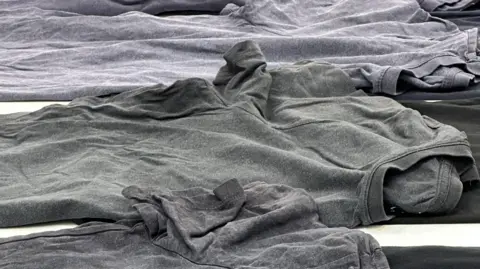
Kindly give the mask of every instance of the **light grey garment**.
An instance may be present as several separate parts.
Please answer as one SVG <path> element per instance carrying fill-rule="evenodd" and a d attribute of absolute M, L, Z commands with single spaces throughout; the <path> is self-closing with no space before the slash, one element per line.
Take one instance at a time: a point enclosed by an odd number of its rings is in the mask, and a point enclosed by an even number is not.
<path fill-rule="evenodd" d="M 369 1 L 347 0 L 297 1 L 269 0 L 247 0 L 244 5 L 227 4 L 217 15 L 176 16 L 158 17 L 134 11 L 115 16 L 90 16 L 69 12 L 32 7 L 36 2 L 20 0 L 15 3 L 0 0 L 0 100 L 71 100 L 76 97 L 90 95 L 97 96 L 121 92 L 143 86 L 151 86 L 159 83 L 167 85 L 179 79 L 199 77 L 211 80 L 222 65 L 221 55 L 239 41 L 253 40 L 260 44 L 272 68 L 302 60 L 312 60 L 328 62 L 342 68 L 353 80 L 356 87 L 376 93 L 396 95 L 407 90 L 446 91 L 465 89 L 480 73 L 480 68 L 477 53 L 477 29 L 461 31 L 453 23 L 433 17 L 421 8 L 416 0 L 377 0 Z M 219 0 L 211 0 L 212 5 L 217 5 Z"/>
<path fill-rule="evenodd" d="M 150 193 L 133 186 L 124 190 L 125 196 L 141 200 L 135 206 L 143 220 L 129 227 L 127 221 L 114 224 L 90 223 L 73 229 L 5 239 L 0 239 L 0 267 L 4 269 L 79 268 L 132 268 L 152 269 L 189 268 L 281 269 L 308 268 L 343 269 L 389 269 L 388 262 L 377 241 L 371 236 L 360 231 L 343 228 L 329 228 L 321 223 L 315 201 L 304 190 L 296 189 L 283 185 L 273 185 L 257 182 L 241 187 L 237 180 L 230 180 L 210 192 L 201 188 L 195 188 L 172 192 L 165 191 Z"/>
<path fill-rule="evenodd" d="M 46 10 L 50 10 L 63 11 L 85 15 L 112 16 L 133 11 L 138 11 L 154 15 L 175 11 L 191 11 L 220 12 L 227 4 L 232 3 L 240 6 L 244 5 L 245 0 L 154 0 L 76 0 L 72 1 L 56 0 L 1 0 L 0 7 L 7 9 L 23 8 L 28 7 L 34 7 Z"/>
<path fill-rule="evenodd" d="M 417 0 L 422 8 L 429 12 L 434 11 L 460 11 L 468 8 L 469 7 L 474 5 L 480 1 L 478 0 Z"/>
<path fill-rule="evenodd" d="M 386 214 L 383 204 L 388 202 L 412 213 L 445 213 L 455 207 L 462 193 L 462 182 L 478 181 L 478 175 L 465 134 L 452 127 L 435 121 L 384 97 L 369 97 L 358 91 L 355 96 L 335 96 L 355 91 L 352 82 L 344 72 L 326 63 L 304 62 L 267 72 L 264 55 L 255 43 L 248 41 L 237 44 L 225 55 L 226 65 L 221 68 L 213 82 L 195 78 L 179 81 L 169 87 L 149 87 L 106 98 L 93 97 L 77 99 L 67 106 L 53 105 L 32 113 L 0 115 L 0 226 L 12 226 L 65 219 L 96 218 L 117 220 L 137 217 L 130 204 L 120 193 L 124 187 L 134 184 L 143 188 L 182 189 L 200 186 L 212 189 L 227 179 L 236 178 L 244 185 L 255 180 L 306 189 L 315 199 L 323 222 L 328 227 L 367 225 L 392 218 Z M 411 172 L 422 176 L 421 188 L 411 183 Z M 383 199 L 384 192 L 388 193 L 390 202 Z M 394 179 L 398 184 L 388 183 Z"/>

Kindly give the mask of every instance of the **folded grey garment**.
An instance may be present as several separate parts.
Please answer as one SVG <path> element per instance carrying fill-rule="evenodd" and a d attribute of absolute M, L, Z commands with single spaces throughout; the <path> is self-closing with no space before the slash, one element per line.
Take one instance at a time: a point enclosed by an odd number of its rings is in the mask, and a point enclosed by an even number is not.
<path fill-rule="evenodd" d="M 455 24 L 432 16 L 420 7 L 416 0 L 381 0 L 361 1 L 355 0 L 299 1 L 293 5 L 290 1 L 274 0 L 247 0 L 243 3 L 213 0 L 191 1 L 183 8 L 221 10 L 215 15 L 159 16 L 133 11 L 114 16 L 93 16 L 59 10 L 45 9 L 35 6 L 36 1 L 0 1 L 0 100 L 69 100 L 83 96 L 99 96 L 131 90 L 139 87 L 173 83 L 177 80 L 196 77 L 212 80 L 222 64 L 221 55 L 235 44 L 247 40 L 252 40 L 260 44 L 272 68 L 306 59 L 334 64 L 345 71 L 352 79 L 356 87 L 377 94 L 397 95 L 409 90 L 444 91 L 464 89 L 480 75 L 480 63 L 477 56 L 477 29 L 460 31 Z M 42 3 L 64 5 L 70 10 L 81 9 L 87 1 L 38 1 Z M 109 6 L 116 2 L 95 2 L 91 10 L 116 10 Z M 168 1 L 147 2 L 153 5 L 179 5 L 184 2 Z M 136 5 L 127 5 L 132 9 L 136 9 Z M 197 2 L 202 4 L 200 8 L 195 7 Z"/>
<path fill-rule="evenodd" d="M 90 223 L 71 229 L 10 238 L 0 239 L 0 268 L 5 269 L 42 269 L 59 268 L 70 269 L 79 268 L 94 269 L 98 268 L 193 269 L 237 268 L 262 269 L 266 268 L 289 269 L 293 268 L 366 269 L 389 269 L 388 262 L 377 241 L 370 235 L 357 230 L 342 228 L 327 228 L 320 220 L 314 199 L 306 191 L 282 185 L 253 182 L 243 187 L 233 178 L 211 191 L 199 187 L 183 190 L 154 192 L 130 186 L 123 190 L 124 195 L 135 200 L 134 207 L 141 216 L 137 222 L 123 221 L 114 224 L 106 223 Z"/>
<path fill-rule="evenodd" d="M 386 177 L 384 189 L 385 200 L 396 207 L 405 212 L 418 214 L 429 213 L 448 213 L 454 209 L 462 196 L 463 184 L 457 171 L 454 165 L 450 160 L 440 157 L 434 157 L 425 159 L 411 167 L 402 173 L 391 172 L 389 176 Z M 410 190 L 408 193 L 402 190 Z"/>
<path fill-rule="evenodd" d="M 417 0 L 422 8 L 429 12 L 434 11 L 459 11 L 464 10 L 474 5 L 480 1 L 478 0 Z"/>
<path fill-rule="evenodd" d="M 480 98 L 471 98 L 463 100 L 454 100 L 435 102 L 413 101 L 401 101 L 402 105 L 420 112 L 445 124 L 448 124 L 466 133 L 470 143 L 473 156 L 476 161 L 477 168 L 480 164 L 480 121 L 476 120 L 480 112 Z M 444 223 L 480 223 L 480 187 L 478 184 L 464 184 L 463 188 L 464 192 L 457 206 L 453 211 L 446 215 L 436 214 L 405 214 L 398 208 L 393 208 L 393 211 L 399 215 L 390 221 L 391 224 L 421 224 Z M 435 173 L 431 172 L 429 177 L 435 177 Z M 431 194 L 426 193 L 427 196 Z"/>

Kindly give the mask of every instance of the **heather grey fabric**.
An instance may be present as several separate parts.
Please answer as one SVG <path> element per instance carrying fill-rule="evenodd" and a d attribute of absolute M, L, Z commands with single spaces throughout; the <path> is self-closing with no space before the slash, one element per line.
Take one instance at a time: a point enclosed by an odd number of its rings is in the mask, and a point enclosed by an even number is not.
<path fill-rule="evenodd" d="M 460 130 L 465 132 L 468 137 L 472 152 L 478 166 L 480 169 L 480 121 L 475 120 L 480 113 L 480 98 L 473 99 L 443 101 L 439 102 L 401 101 L 402 105 L 420 112 L 446 124 L 449 124 Z M 389 223 L 394 224 L 414 224 L 468 223 L 480 223 L 480 188 L 480 184 L 474 184 L 470 185 L 465 185 L 464 192 L 455 210 L 447 215 L 416 215 L 402 214 L 398 217 L 391 220 Z"/>
<path fill-rule="evenodd" d="M 149 193 L 132 185 L 123 191 L 126 196 L 140 200 L 135 206 L 143 220 L 130 228 L 123 223 L 110 224 L 92 223 L 73 229 L 0 240 L 0 268 L 36 268 L 140 268 L 147 269 L 166 268 L 236 268 L 240 269 L 269 268 L 287 269 L 298 268 L 315 268 L 342 269 L 349 268 L 372 269 L 389 269 L 388 263 L 377 241 L 371 236 L 360 231 L 343 228 L 329 228 L 321 223 L 315 201 L 304 190 L 296 189 L 283 185 L 271 185 L 255 181 L 242 188 L 237 180 L 230 180 L 210 192 L 201 188 L 196 188 L 172 192 Z"/>
<path fill-rule="evenodd" d="M 247 41 L 238 44 L 225 54 L 226 65 L 221 68 L 213 82 L 195 78 L 179 81 L 169 87 L 157 86 L 132 91 L 107 98 L 92 97 L 77 99 L 67 106 L 53 105 L 35 112 L 0 116 L 0 226 L 16 226 L 30 223 L 65 219 L 96 218 L 117 220 L 137 217 L 130 204 L 120 193 L 124 187 L 134 184 L 146 189 L 157 188 L 176 190 L 199 186 L 212 189 L 227 179 L 236 178 L 244 185 L 255 180 L 306 189 L 315 199 L 323 223 L 329 227 L 366 225 L 390 219 L 383 206 L 384 202 L 418 213 L 445 213 L 455 207 L 462 192 L 462 182 L 478 180 L 478 175 L 465 134 L 452 127 L 435 121 L 384 97 L 368 97 L 360 90 L 353 96 L 338 96 L 355 90 L 352 82 L 343 71 L 324 63 L 304 62 L 268 71 L 263 54 L 257 44 Z M 425 176 L 420 187 L 408 181 L 412 173 Z M 383 200 L 385 190 L 391 201 Z M 401 183 L 389 184 L 393 180 Z"/>
<path fill-rule="evenodd" d="M 54 0 L 2 0 L 0 4 L 7 9 L 30 7 L 35 7 L 46 10 L 52 10 L 63 11 L 85 15 L 113 16 L 132 11 L 138 11 L 153 15 L 176 11 L 193 11 L 220 12 L 227 4 L 232 3 L 240 6 L 245 4 L 245 0 L 197 0 L 193 1 L 189 0 L 164 0 L 160 1 L 144 0 L 76 0 L 72 1 Z"/>
<path fill-rule="evenodd" d="M 461 31 L 453 23 L 430 16 L 415 0 L 376 0 L 372 1 L 344 0 L 313 1 L 249 0 L 237 2 L 210 0 L 202 1 L 201 6 L 214 12 L 226 6 L 215 15 L 169 16 L 154 16 L 137 11 L 133 11 L 114 16 L 90 16 L 93 7 L 101 13 L 109 10 L 116 14 L 123 10 L 141 10 L 156 13 L 148 10 L 173 5 L 167 10 L 202 9 L 188 1 L 133 2 L 144 4 L 128 5 L 132 2 L 96 1 L 94 7 L 86 6 L 87 1 L 0 1 L 0 100 L 71 100 L 76 97 L 89 95 L 98 96 L 159 84 L 168 85 L 179 79 L 199 77 L 211 80 L 222 65 L 221 55 L 236 43 L 247 40 L 253 40 L 260 44 L 273 68 L 303 60 L 312 60 L 332 63 L 341 68 L 352 78 L 356 87 L 375 93 L 394 95 L 410 90 L 431 91 L 448 91 L 464 89 L 480 74 L 480 63 L 477 56 L 477 29 Z M 52 10 L 57 4 L 59 10 Z"/>

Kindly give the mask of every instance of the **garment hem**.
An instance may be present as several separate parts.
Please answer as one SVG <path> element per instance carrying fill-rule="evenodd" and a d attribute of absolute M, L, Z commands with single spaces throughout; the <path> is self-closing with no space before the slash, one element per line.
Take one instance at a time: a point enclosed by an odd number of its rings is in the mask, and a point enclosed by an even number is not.
<path fill-rule="evenodd" d="M 372 172 L 364 178 L 365 182 L 360 186 L 363 188 L 360 194 L 360 204 L 362 204 L 365 211 L 361 214 L 363 226 L 392 219 L 393 216 L 387 216 L 384 206 L 383 191 L 384 177 L 388 169 L 394 166 L 405 170 L 417 163 L 422 159 L 429 157 L 442 155 L 447 156 L 466 156 L 470 155 L 470 151 L 468 143 L 459 141 L 438 145 L 432 145 L 419 149 L 405 153 L 389 159 L 376 165 Z M 432 207 L 436 207 L 439 205 L 432 205 Z M 443 199 L 437 199 L 441 201 Z"/>

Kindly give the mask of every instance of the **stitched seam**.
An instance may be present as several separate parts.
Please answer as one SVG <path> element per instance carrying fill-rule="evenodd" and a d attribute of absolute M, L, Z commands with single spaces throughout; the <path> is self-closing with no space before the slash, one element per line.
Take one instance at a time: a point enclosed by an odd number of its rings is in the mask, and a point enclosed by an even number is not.
<path fill-rule="evenodd" d="M 383 72 L 382 72 L 380 77 L 377 81 L 377 83 L 376 81 L 378 91 L 373 90 L 375 91 L 373 92 L 382 92 L 382 88 L 381 88 L 384 77 L 386 73 L 391 67 L 386 68 Z"/>
<path fill-rule="evenodd" d="M 364 206 L 367 210 L 367 220 L 372 223 L 373 222 L 370 214 L 370 210 L 368 210 L 368 194 L 370 193 L 371 185 L 373 180 L 372 179 L 379 167 L 386 164 L 400 159 L 408 156 L 412 154 L 420 152 L 434 149 L 439 148 L 453 146 L 467 146 L 469 145 L 463 142 L 449 142 L 451 143 L 446 143 L 438 145 L 428 147 L 421 149 L 409 151 L 398 156 L 394 157 L 391 158 L 379 163 L 380 164 L 375 165 L 367 180 L 367 186 L 362 196 L 364 202 Z"/>
<path fill-rule="evenodd" d="M 307 121 L 291 123 L 290 125 L 285 127 L 279 126 L 270 126 L 273 128 L 279 130 L 288 130 L 306 125 L 318 123 L 333 122 L 346 122 L 349 124 L 351 124 L 360 127 L 367 130 L 367 129 L 362 126 L 355 123 L 350 122 L 341 120 L 330 119 L 318 120 L 313 119 L 311 120 L 307 120 Z M 404 112 L 404 110 L 401 110 L 391 117 L 394 117 L 398 115 L 399 114 Z"/>
<path fill-rule="evenodd" d="M 364 206 L 368 211 L 366 215 L 369 222 L 373 222 L 371 217 L 370 214 L 370 210 L 368 210 L 368 196 L 368 193 L 369 195 L 372 184 L 373 179 L 372 181 L 373 176 L 377 171 L 379 167 L 383 165 L 400 159 L 408 156 L 408 155 L 423 151 L 441 147 L 448 146 L 451 144 L 441 144 L 443 145 L 439 145 L 413 151 L 409 151 L 397 156 L 379 163 L 379 164 L 375 165 L 367 180 L 367 186 L 362 196 L 364 202 Z M 459 145 L 466 145 L 463 143 Z"/>
<path fill-rule="evenodd" d="M 368 209 L 368 197 L 369 192 L 371 188 L 372 179 L 374 174 L 375 174 L 379 167 L 390 162 L 392 162 L 408 156 L 412 154 L 437 148 L 452 146 L 460 145 L 469 146 L 465 143 L 459 142 L 455 142 L 451 143 L 447 143 L 439 145 L 432 146 L 421 149 L 410 151 L 407 152 L 403 154 L 392 158 L 378 164 L 373 168 L 373 172 L 370 175 L 367 181 L 367 187 L 364 192 L 362 196 L 362 197 L 364 201 L 364 207 Z M 368 210 L 367 215 L 367 217 L 369 222 L 373 222 L 371 218 L 369 210 Z"/>
<path fill-rule="evenodd" d="M 442 160 L 441 159 L 438 171 L 439 173 L 439 177 L 437 181 L 436 187 L 435 196 L 434 200 L 432 200 L 426 210 L 426 211 L 430 211 L 431 207 L 435 204 L 436 204 L 440 194 L 441 185 L 443 184 L 444 177 L 443 173 L 444 173 L 442 168 L 445 166 L 445 162 Z M 447 188 L 448 191 L 449 187 L 449 185 Z M 444 200 L 442 203 L 443 204 Z M 447 181 L 449 182 L 451 181 Z M 450 183 L 446 183 L 448 184 Z"/>
<path fill-rule="evenodd" d="M 458 58 L 458 56 L 446 53 L 442 53 L 444 54 L 437 55 L 423 62 L 418 64 L 418 65 L 410 67 L 406 67 L 405 69 L 407 70 L 411 70 L 416 69 L 420 67 L 437 58 L 446 57 L 453 57 Z"/>
<path fill-rule="evenodd" d="M 441 88 L 447 88 L 447 89 L 451 87 L 451 86 L 454 82 L 455 75 L 453 74 L 452 73 L 450 69 L 445 76 L 441 84 Z"/>
<path fill-rule="evenodd" d="M 447 180 L 447 185 L 446 187 L 447 193 L 448 194 L 443 197 L 442 196 L 442 200 L 440 204 L 440 208 L 433 212 L 434 213 L 436 213 L 440 211 L 442 207 L 444 207 L 450 195 L 450 191 L 452 183 L 450 179 L 453 171 L 453 165 L 450 165 L 450 169 L 446 172 L 442 173 L 442 176 L 444 180 Z M 443 165 L 445 165 L 446 161 L 445 162 L 444 160 Z M 444 173 L 449 173 L 446 175 L 444 175 Z M 434 201 L 437 202 L 438 198 Z"/>
<path fill-rule="evenodd" d="M 452 81 L 452 85 L 454 83 L 457 77 L 460 73 L 462 73 L 461 69 L 460 71 L 457 71 L 453 76 Z"/>
<path fill-rule="evenodd" d="M 476 51 L 477 48 L 478 50 L 478 42 L 476 37 L 475 39 L 475 35 L 479 35 L 478 34 L 478 31 L 477 34 L 476 34 L 472 31 L 466 31 L 467 35 L 467 60 L 472 60 L 472 58 L 470 56 L 472 53 L 475 54 L 475 58 L 477 58 Z M 474 45 L 473 52 L 471 49 Z"/>

